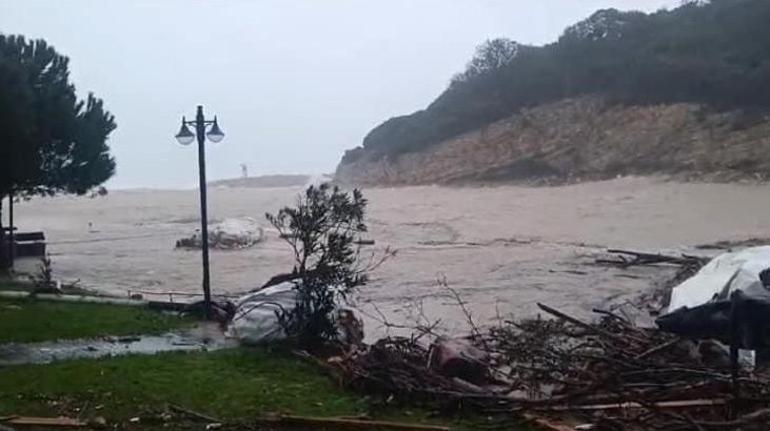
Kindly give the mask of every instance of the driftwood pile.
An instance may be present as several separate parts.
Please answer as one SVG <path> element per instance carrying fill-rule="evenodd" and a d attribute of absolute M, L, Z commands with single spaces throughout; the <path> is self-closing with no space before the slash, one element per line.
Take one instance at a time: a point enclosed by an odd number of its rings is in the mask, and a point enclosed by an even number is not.
<path fill-rule="evenodd" d="M 677 255 L 657 253 L 649 253 L 630 250 L 616 249 L 610 249 L 606 251 L 612 256 L 595 259 L 595 263 L 623 268 L 629 268 L 634 266 L 657 265 L 665 265 L 677 267 L 677 271 L 674 277 L 669 280 L 663 288 L 668 289 L 692 276 L 705 265 L 710 261 L 709 257 L 691 255 L 685 254 Z"/>
<path fill-rule="evenodd" d="M 729 356 L 723 346 L 711 341 L 693 342 L 653 329 L 638 328 L 625 319 L 610 312 L 597 310 L 602 315 L 597 323 L 587 323 L 540 304 L 540 309 L 555 319 L 536 319 L 517 322 L 508 321 L 494 328 L 478 332 L 468 340 L 469 348 L 484 352 L 483 360 L 475 353 L 449 367 L 438 367 L 434 358 L 441 341 L 425 346 L 419 338 L 387 338 L 348 354 L 319 361 L 344 385 L 401 402 L 417 402 L 443 409 L 469 409 L 475 413 L 528 418 L 541 427 L 554 430 L 589 429 L 624 430 L 628 429 L 693 430 L 732 429 L 755 430 L 767 429 L 770 422 L 770 379 L 758 371 L 741 371 L 735 380 L 731 375 Z"/>

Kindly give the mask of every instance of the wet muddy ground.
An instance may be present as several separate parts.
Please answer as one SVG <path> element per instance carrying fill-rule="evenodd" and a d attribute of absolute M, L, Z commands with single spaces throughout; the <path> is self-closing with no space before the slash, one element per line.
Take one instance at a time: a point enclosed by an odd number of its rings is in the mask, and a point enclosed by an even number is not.
<path fill-rule="evenodd" d="M 184 331 L 159 335 L 126 336 L 122 337 L 106 337 L 95 339 L 50 341 L 34 343 L 14 343 L 0 344 L 0 367 L 13 365 L 30 364 L 44 364 L 62 360 L 85 358 L 97 358 L 117 356 L 132 354 L 150 354 L 173 351 L 207 351 L 233 347 L 237 344 L 234 340 L 225 338 L 223 333 L 216 324 L 200 324 L 195 327 Z"/>

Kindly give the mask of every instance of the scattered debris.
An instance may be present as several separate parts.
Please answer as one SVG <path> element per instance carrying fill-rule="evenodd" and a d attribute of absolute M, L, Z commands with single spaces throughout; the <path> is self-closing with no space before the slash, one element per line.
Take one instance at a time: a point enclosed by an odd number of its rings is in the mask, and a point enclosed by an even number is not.
<path fill-rule="evenodd" d="M 668 255 L 657 253 L 650 253 L 618 249 L 608 249 L 608 253 L 615 255 L 615 258 L 609 259 L 604 258 L 596 259 L 596 263 L 613 265 L 625 268 L 633 266 L 642 265 L 669 264 L 684 267 L 696 267 L 698 269 L 710 261 L 710 258 L 706 257 L 686 255 Z"/>
<path fill-rule="evenodd" d="M 252 218 L 247 217 L 245 218 L 234 218 L 226 219 L 210 228 L 208 240 L 210 248 L 229 250 L 234 250 L 247 248 L 251 247 L 260 242 L 264 239 L 264 229 Z M 176 242 L 176 248 L 201 248 L 201 239 L 200 232 L 197 232 L 190 237 L 181 239 Z"/>
<path fill-rule="evenodd" d="M 541 310 L 554 318 L 504 322 L 464 340 L 490 358 L 480 374 L 475 368 L 447 374 L 432 365 L 431 351 L 418 337 L 381 339 L 370 346 L 342 356 L 314 359 L 347 387 L 392 398 L 394 402 L 415 402 L 441 408 L 470 409 L 477 413 L 526 415 L 541 425 L 548 423 L 551 429 L 568 429 L 558 421 L 568 417 L 583 424 L 589 423 L 600 429 L 693 429 L 742 425 L 744 430 L 764 429 L 767 417 L 762 411 L 770 406 L 770 379 L 762 374 L 739 371 L 740 391 L 736 391 L 727 352 L 708 356 L 708 343 L 691 341 L 656 329 L 636 327 L 627 320 L 610 312 L 601 312 L 598 323 L 588 323 L 539 303 Z"/>
<path fill-rule="evenodd" d="M 483 383 L 487 373 L 486 371 L 489 365 L 489 357 L 485 352 L 475 346 L 466 339 L 460 339 L 444 337 L 438 337 L 430 347 L 428 363 L 430 368 L 445 376 L 461 378 L 473 384 Z"/>
<path fill-rule="evenodd" d="M 655 266 L 663 268 L 673 268 L 677 271 L 670 277 L 653 284 L 650 289 L 641 292 L 634 302 L 635 311 L 638 317 L 643 320 L 647 320 L 651 317 L 660 315 L 669 306 L 672 288 L 683 281 L 689 279 L 710 261 L 710 257 L 679 254 L 673 254 L 651 253 L 617 249 L 610 249 L 606 252 L 612 256 L 595 259 L 596 263 L 600 265 L 608 265 L 626 269 L 641 266 Z M 640 278 L 632 274 L 617 274 L 616 277 Z"/>
<path fill-rule="evenodd" d="M 88 421 L 88 425 L 93 428 L 101 429 L 107 427 L 107 423 L 106 419 L 102 416 L 96 416 Z"/>
<path fill-rule="evenodd" d="M 712 243 L 702 244 L 695 246 L 696 249 L 707 250 L 731 250 L 737 248 L 742 248 L 760 246 L 770 244 L 770 238 L 751 238 L 744 240 L 727 240 L 717 241 Z"/>

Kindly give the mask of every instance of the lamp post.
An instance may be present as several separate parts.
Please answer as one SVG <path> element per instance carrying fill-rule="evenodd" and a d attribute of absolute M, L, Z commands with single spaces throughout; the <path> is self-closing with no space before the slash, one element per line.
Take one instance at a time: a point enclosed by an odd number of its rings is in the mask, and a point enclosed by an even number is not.
<path fill-rule="evenodd" d="M 213 121 L 206 121 L 203 114 L 203 107 L 198 105 L 195 120 L 189 122 L 183 116 L 180 131 L 175 137 L 181 145 L 189 145 L 196 137 L 198 144 L 199 178 L 200 209 L 201 215 L 201 240 L 203 275 L 202 285 L 204 296 L 204 311 L 206 319 L 211 319 L 211 304 L 209 258 L 207 203 L 207 189 L 205 163 L 205 150 L 204 145 L 206 138 L 213 143 L 219 142 L 224 138 L 224 134 L 219 127 L 215 116 Z M 195 127 L 195 135 L 189 130 L 188 125 Z M 207 133 L 206 130 L 208 126 L 212 126 Z"/>

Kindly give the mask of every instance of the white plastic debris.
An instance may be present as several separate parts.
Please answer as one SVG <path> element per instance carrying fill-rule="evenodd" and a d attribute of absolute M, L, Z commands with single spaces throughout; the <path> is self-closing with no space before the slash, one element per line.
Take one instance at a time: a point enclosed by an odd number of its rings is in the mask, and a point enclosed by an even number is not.
<path fill-rule="evenodd" d="M 238 249 L 247 248 L 252 246 L 263 240 L 264 236 L 264 230 L 255 219 L 248 217 L 244 218 L 229 218 L 222 221 L 209 227 L 209 243 L 212 248 L 225 249 Z M 192 237 L 183 239 L 177 241 L 177 247 L 196 248 L 201 248 L 201 243 L 200 232 L 196 232 Z"/>
<path fill-rule="evenodd" d="M 672 291 L 668 313 L 683 307 L 693 308 L 716 299 L 727 300 L 733 291 L 741 291 L 749 298 L 764 298 L 770 301 L 770 292 L 762 284 L 759 278 L 759 273 L 770 267 L 770 246 L 761 246 L 748 248 L 740 251 L 724 253 L 713 259 L 693 276 L 675 287 Z"/>
<path fill-rule="evenodd" d="M 750 247 L 736 252 L 724 253 L 713 259 L 693 276 L 680 284 L 673 289 L 668 309 L 669 313 L 683 307 L 692 308 L 717 300 L 728 300 L 733 292 L 740 291 L 748 298 L 770 301 L 770 290 L 764 287 L 759 277 L 760 272 L 770 267 L 770 246 Z M 752 369 L 756 362 L 756 351 L 740 349 L 739 354 L 741 365 L 745 368 Z"/>
<path fill-rule="evenodd" d="M 236 304 L 236 312 L 228 328 L 228 335 L 237 339 L 245 344 L 257 344 L 284 339 L 286 335 L 278 320 L 278 313 L 282 311 L 288 311 L 294 308 L 296 300 L 296 292 L 293 288 L 293 283 L 285 282 L 241 297 Z"/>
<path fill-rule="evenodd" d="M 242 344 L 255 345 L 286 339 L 286 334 L 279 321 L 278 316 L 279 312 L 289 312 L 296 307 L 297 293 L 292 282 L 288 281 L 242 296 L 237 302 L 235 313 L 228 327 L 227 336 L 238 339 Z M 348 308 L 339 308 L 334 316 L 334 322 L 338 335 L 338 340 L 346 344 L 355 345 L 360 344 L 364 339 L 363 321 L 355 316 L 354 311 Z"/>

